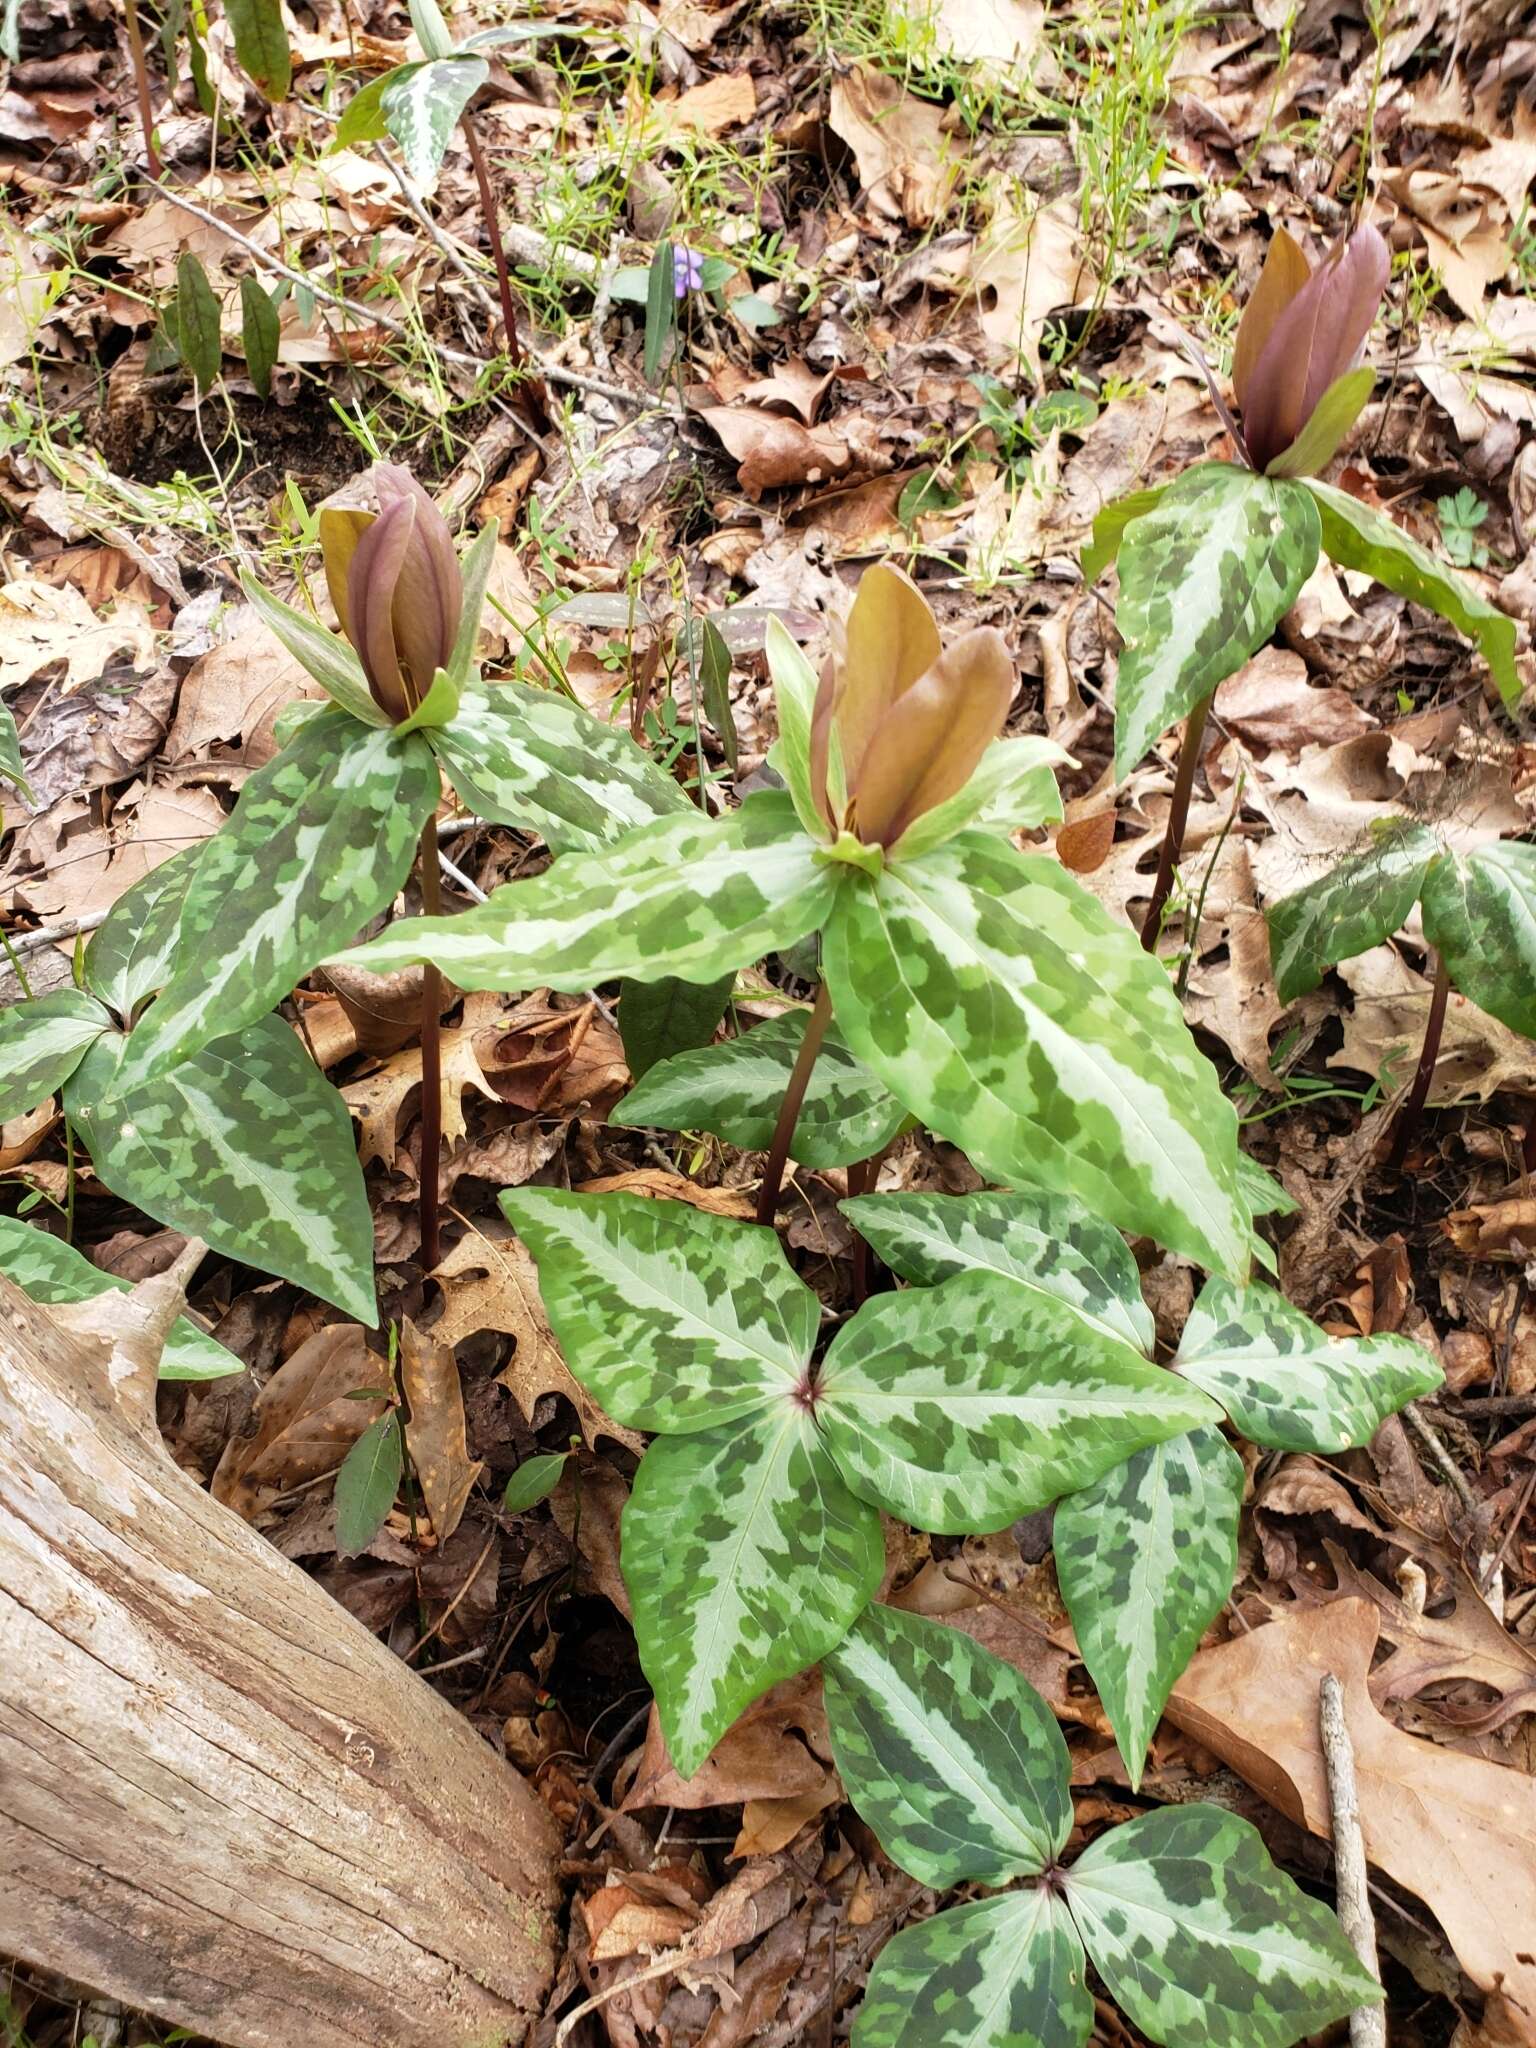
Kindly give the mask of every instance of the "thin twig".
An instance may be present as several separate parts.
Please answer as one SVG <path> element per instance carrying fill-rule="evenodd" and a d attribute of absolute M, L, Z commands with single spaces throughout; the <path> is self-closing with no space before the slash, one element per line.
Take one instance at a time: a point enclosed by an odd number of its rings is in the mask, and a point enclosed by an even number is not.
<path fill-rule="evenodd" d="M 1365 1969 L 1380 1982 L 1374 1917 L 1369 1898 L 1367 1863 L 1360 1820 L 1354 1755 L 1345 1717 L 1344 1689 L 1338 1677 L 1329 1672 L 1322 1678 L 1319 1706 L 1320 1739 L 1326 1767 L 1332 1822 L 1339 1923 Z M 1386 2048 L 1385 2008 L 1377 2001 L 1354 2008 L 1349 2021 L 1351 2048 Z"/>
<path fill-rule="evenodd" d="M 94 931 L 105 921 L 108 911 L 102 910 L 30 932 L 8 937 L 7 952 L 19 957 L 26 957 L 51 945 Z"/>

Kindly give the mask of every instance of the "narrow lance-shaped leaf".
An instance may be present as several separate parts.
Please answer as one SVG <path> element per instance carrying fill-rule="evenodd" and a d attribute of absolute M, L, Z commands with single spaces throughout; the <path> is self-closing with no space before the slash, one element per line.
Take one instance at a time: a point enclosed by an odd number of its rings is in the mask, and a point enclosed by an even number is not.
<path fill-rule="evenodd" d="M 225 0 L 225 11 L 234 35 L 236 57 L 243 70 L 268 100 L 275 102 L 286 98 L 291 82 L 291 53 L 280 0 Z"/>
<path fill-rule="evenodd" d="M 1290 1003 L 1317 986 L 1330 968 L 1369 949 L 1398 930 L 1410 916 L 1426 874 L 1439 849 L 1433 832 L 1406 819 L 1383 820 L 1370 846 L 1338 863 L 1330 872 L 1268 906 L 1267 917 L 1276 987 L 1282 1002 Z"/>
<path fill-rule="evenodd" d="M 462 988 L 584 990 L 606 980 L 673 977 L 707 982 L 792 942 L 823 923 L 848 870 L 821 863 L 797 826 L 789 802 L 778 793 L 765 793 L 720 820 L 678 816 L 634 832 L 603 855 L 567 856 L 537 878 L 496 889 L 486 904 L 455 918 L 404 920 L 349 956 L 351 963 L 380 973 L 425 960 L 437 965 Z"/>
<path fill-rule="evenodd" d="M 272 371 L 277 361 L 280 339 L 279 315 L 275 302 L 255 275 L 249 273 L 241 279 L 242 343 L 248 373 L 259 396 L 264 399 L 270 398 Z"/>
<path fill-rule="evenodd" d="M 675 260 L 673 244 L 664 238 L 656 247 L 648 275 L 643 353 L 643 374 L 647 384 L 655 385 L 668 341 L 676 326 L 678 300 L 675 287 Z"/>
<path fill-rule="evenodd" d="M 706 1130 L 745 1150 L 768 1147 L 808 1022 L 808 1012 L 797 1011 L 755 1026 L 737 1037 L 661 1061 L 610 1112 L 611 1123 L 676 1130 Z M 814 1172 L 868 1158 L 888 1144 L 908 1119 L 885 1085 L 854 1057 L 830 1030 L 815 1063 L 791 1141 L 791 1156 Z"/>
<path fill-rule="evenodd" d="M 1237 1288 L 1219 1278 L 1207 1282 L 1186 1323 L 1175 1365 L 1176 1371 L 1220 1402 L 1237 1428 L 1254 1443 L 1297 1452 L 1330 1453 L 1366 1443 L 1385 1418 L 1441 1383 L 1443 1373 L 1428 1352 L 1409 1339 L 1393 1335 L 1352 1338 L 1332 1338 L 1271 1288 Z"/>
<path fill-rule="evenodd" d="M 321 959 L 333 953 L 390 903 L 407 874 L 422 827 L 436 806 L 439 784 L 433 756 L 423 737 L 361 727 L 343 712 L 333 710 L 302 725 L 286 750 L 246 782 L 232 818 L 203 848 L 182 914 L 176 970 L 156 1005 L 134 1033 L 123 1067 L 122 1087 L 129 1088 L 271 1010 Z"/>
<path fill-rule="evenodd" d="M 609 1415 L 633 1427 L 680 1432 L 710 1429 L 788 1399 L 804 1372 L 820 1321 L 818 1299 L 789 1268 L 775 1233 L 738 1220 L 706 1215 L 686 1205 L 626 1194 L 583 1196 L 559 1190 L 524 1188 L 503 1193 L 501 1207 L 538 1262 L 541 1298 L 570 1368 Z"/>
<path fill-rule="evenodd" d="M 1481 597 L 1474 588 L 1384 515 L 1368 507 L 1340 488 L 1312 479 L 1306 485 L 1320 512 L 1323 549 L 1339 567 L 1364 571 L 1395 592 L 1437 612 L 1478 645 L 1506 707 L 1515 707 L 1523 689 L 1515 663 L 1516 628 L 1514 619 Z"/>
<path fill-rule="evenodd" d="M 1006 1276 L 978 1270 L 961 1274 L 938 1287 L 876 1297 L 837 1333 L 817 1381 L 816 1416 L 845 1476 L 860 1494 L 921 1529 L 943 1532 L 994 1530 L 1085 1485 L 1132 1452 L 1217 1417 L 1209 1399 L 1186 1400 L 1176 1378 L 1124 1345 L 1098 1335 L 1072 1311 L 1042 1294 L 1024 1306 L 1019 1287 Z"/>
<path fill-rule="evenodd" d="M 1229 464 L 1203 464 L 1187 472 L 1166 490 L 1156 506 L 1129 525 L 1120 552 L 1120 592 L 1115 615 L 1124 641 L 1116 689 L 1116 773 L 1127 776 L 1159 737 L 1187 714 L 1266 642 L 1316 564 L 1321 539 L 1317 511 L 1305 485 L 1263 478 Z"/>
<path fill-rule="evenodd" d="M 398 1411 L 392 1408 L 377 1418 L 351 1447 L 337 1472 L 334 1493 L 337 1555 L 345 1559 L 366 1549 L 380 1530 L 394 1504 L 403 1471 L 403 1449 Z"/>
<path fill-rule="evenodd" d="M 1094 519 L 1090 540 L 1080 551 L 1080 565 L 1085 583 L 1092 584 L 1117 558 L 1126 532 L 1132 523 L 1155 509 L 1168 487 L 1163 485 L 1130 492 L 1101 509 Z"/>
<path fill-rule="evenodd" d="M 367 1324 L 376 1323 L 372 1219 L 345 1106 L 286 1025 L 272 1016 L 205 1047 L 147 1084 L 125 1090 L 119 1066 L 125 1041 L 114 1032 L 95 1045 L 66 1089 L 65 1104 L 77 1121 L 101 1181 L 155 1220 L 201 1238 L 215 1251 L 301 1286 Z"/>
<path fill-rule="evenodd" d="M 805 1412 L 785 1399 L 746 1421 L 694 1435 L 659 1437 L 643 1458 L 623 1517 L 622 1566 L 633 1609 L 641 1665 L 653 1689 L 670 1755 L 684 1777 L 696 1772 L 733 1721 L 762 1692 L 824 1656 L 843 1637 L 878 1585 L 885 1563 L 879 1516 L 849 1492 Z"/>
<path fill-rule="evenodd" d="M 1153 2041 L 1174 2048 L 1283 2048 L 1381 1995 L 1380 1987 L 1361 1966 L 1330 1909 L 1305 1894 L 1273 1864 L 1254 1826 L 1212 1805 L 1165 1807 L 1102 1833 L 1065 1876 L 1066 1899 L 1089 1955 L 1127 2016 Z"/>
<path fill-rule="evenodd" d="M 1430 871 L 1423 893 L 1424 934 L 1446 963 L 1453 985 L 1480 1008 L 1523 1036 L 1536 1038 L 1536 847 L 1510 841 L 1483 846 L 1468 856 L 1447 857 Z"/>
<path fill-rule="evenodd" d="M 986 1191 L 966 1196 L 908 1193 L 869 1195 L 839 1205 L 881 1258 L 905 1279 L 928 1288 L 971 1268 L 993 1271 L 1013 1279 L 1029 1295 L 1044 1294 L 1066 1305 L 1102 1336 L 1127 1343 L 1150 1356 L 1155 1342 L 1154 1320 L 1141 1295 L 1136 1264 L 1122 1236 L 1067 1196 L 1042 1190 Z"/>
<path fill-rule="evenodd" d="M 102 1005 L 83 992 L 67 988 L 0 1010 L 0 1123 L 29 1112 L 61 1086 L 79 1064 L 86 1051 L 112 1022 Z"/>
<path fill-rule="evenodd" d="M 100 1270 L 78 1250 L 44 1230 L 8 1217 L 0 1217 L 0 1272 L 44 1306 L 65 1305 L 94 1298 L 105 1291 L 129 1291 L 130 1281 Z M 161 1357 L 159 1375 L 162 1380 L 202 1381 L 243 1371 L 243 1362 L 183 1314 L 173 1322 Z"/>
<path fill-rule="evenodd" d="M 871 1606 L 824 1666 L 825 1700 L 835 1760 L 847 1794 L 893 1861 L 923 1882 L 942 1889 L 970 1881 L 998 1887 L 1043 1870 L 1058 1857 L 1072 1828 L 1068 1751 L 1053 1714 L 1019 1674 L 960 1630 L 882 1605 Z"/>
<path fill-rule="evenodd" d="M 852 2029 L 852 2048 L 991 2048 L 1083 2048 L 1093 2028 L 1094 2004 L 1087 1985 L 1086 1958 L 1064 1900 L 1036 1887 L 962 1905 L 905 1927 L 881 1948 Z"/>
<path fill-rule="evenodd" d="M 84 960 L 87 987 L 126 1023 L 143 1000 L 163 987 L 172 973 L 184 898 L 202 851 L 201 844 L 181 849 L 121 895 L 89 942 Z"/>
<path fill-rule="evenodd" d="M 1060 819 L 1063 813 L 1054 767 L 1072 760 L 1056 743 L 1037 735 L 992 741 L 966 784 L 954 795 L 918 816 L 902 835 L 893 855 L 908 861 L 970 826 L 1007 832 L 1032 829 Z"/>
<path fill-rule="evenodd" d="M 1071 1194 L 1107 1220 L 1238 1276 L 1248 1268 L 1248 1217 L 1236 1188 L 1236 1119 L 1211 1066 L 1193 1044 L 1166 974 L 1082 887 L 1054 863 L 970 831 L 915 861 L 888 867 L 876 886 L 849 886 L 825 926 L 822 962 L 839 1024 L 851 1048 L 914 1114 L 967 1152 L 980 1171 L 997 1181 L 1042 1184 Z"/>
<path fill-rule="evenodd" d="M 818 840 L 830 836 L 828 825 L 819 808 L 813 788 L 810 758 L 812 725 L 818 686 L 815 670 L 776 615 L 768 623 L 765 648 L 774 686 L 779 737 L 770 751 L 770 764 L 784 778 L 803 829 Z"/>
<path fill-rule="evenodd" d="M 1058 1505 L 1052 1533 L 1057 1575 L 1081 1652 L 1108 1713 L 1133 1787 L 1139 1785 L 1146 1751 L 1170 1691 L 1231 1591 L 1236 1569 L 1239 1514 L 1245 1485 L 1243 1464 L 1215 1427 L 1205 1426 L 1136 1453 Z"/>
<path fill-rule="evenodd" d="M 200 392 L 206 392 L 218 378 L 222 365 L 222 346 L 220 336 L 220 308 L 200 259 L 191 251 L 184 251 L 178 262 L 176 295 L 174 306 L 174 338 L 183 363 L 192 374 Z"/>
<path fill-rule="evenodd" d="M 313 618 L 278 599 L 253 577 L 243 574 L 240 581 L 246 598 L 283 647 L 326 692 L 328 696 L 354 718 L 367 726 L 384 727 L 391 723 L 386 712 L 373 700 L 360 660 L 348 642 Z"/>

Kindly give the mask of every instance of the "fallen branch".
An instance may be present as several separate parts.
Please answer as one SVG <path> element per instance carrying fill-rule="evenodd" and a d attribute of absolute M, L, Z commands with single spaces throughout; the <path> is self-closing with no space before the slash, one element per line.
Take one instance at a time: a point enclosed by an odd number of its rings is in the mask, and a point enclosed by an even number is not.
<path fill-rule="evenodd" d="M 1320 1738 L 1327 1774 L 1335 1858 L 1338 1917 L 1344 1932 L 1364 1967 L 1380 1981 L 1374 1918 L 1369 1897 L 1367 1864 L 1361 1827 L 1353 1749 L 1346 1724 L 1343 1686 L 1334 1673 L 1322 1678 L 1319 1706 Z M 1350 2017 L 1350 2048 L 1387 2048 L 1385 2008 L 1380 2002 L 1355 2008 Z"/>

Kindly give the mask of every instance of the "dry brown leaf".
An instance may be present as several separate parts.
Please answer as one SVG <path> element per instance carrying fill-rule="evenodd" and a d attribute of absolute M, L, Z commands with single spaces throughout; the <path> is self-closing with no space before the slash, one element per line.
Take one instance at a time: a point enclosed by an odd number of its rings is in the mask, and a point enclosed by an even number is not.
<path fill-rule="evenodd" d="M 282 1364 L 257 1395 L 252 1410 L 253 1434 L 231 1438 L 221 1457 L 210 1488 L 214 1497 L 250 1521 L 271 1496 L 335 1469 L 365 1428 L 384 1412 L 389 1382 L 384 1361 L 367 1346 L 363 1330 L 356 1324 L 332 1324 L 314 1333 Z M 379 1389 L 376 1399 L 350 1398 L 366 1387 Z"/>
<path fill-rule="evenodd" d="M 1329 1799 L 1318 1731 L 1318 1695 L 1322 1676 L 1331 1670 L 1343 1683 L 1366 1850 L 1371 1861 L 1431 1907 L 1467 1973 L 1485 1991 L 1499 1989 L 1523 2011 L 1523 2042 L 1536 2043 L 1536 1960 L 1530 1931 L 1536 1927 L 1536 1782 L 1509 1768 L 1404 1734 L 1379 1715 L 1367 1688 L 1379 1628 L 1375 1609 L 1365 1600 L 1345 1599 L 1274 1622 L 1197 1656 L 1170 1698 L 1168 1716 L 1252 1784 L 1279 1810 L 1325 1839 L 1331 1835 Z"/>
<path fill-rule="evenodd" d="M 400 1322 L 400 1374 L 406 1405 L 406 1442 L 439 1546 L 457 1530 L 473 1486 L 487 1468 L 468 1457 L 462 1389 L 452 1346 L 437 1339 L 436 1332 L 423 1333 L 406 1317 Z"/>
<path fill-rule="evenodd" d="M 1011 199 L 1001 202 L 972 262 L 972 281 L 978 292 L 994 294 L 989 302 L 984 298 L 980 317 L 989 367 L 1011 373 L 1021 360 L 1038 372 L 1040 336 L 1047 317 L 1059 308 L 1076 306 L 1091 292 L 1093 279 L 1087 262 L 1077 205 L 1066 198 L 1039 205 L 1031 214 L 1021 214 Z"/>
<path fill-rule="evenodd" d="M 62 688 L 67 692 L 96 679 L 114 664 L 147 670 L 155 663 L 155 629 L 142 603 L 134 600 L 120 600 L 106 616 L 99 618 L 72 583 L 55 586 L 34 577 L 20 577 L 0 587 L 0 693 L 14 689 L 55 663 L 63 663 Z"/>
<path fill-rule="evenodd" d="M 779 1683 L 750 1706 L 721 1739 L 705 1763 L 691 1779 L 682 1779 L 672 1765 L 654 1708 L 649 1716 L 644 1752 L 622 1810 L 671 1805 L 694 1810 L 759 1801 L 768 1802 L 817 1796 L 836 1784 L 819 1674 L 812 1671 Z"/>
<path fill-rule="evenodd" d="M 630 1192 L 662 1199 L 681 1200 L 707 1213 L 750 1220 L 756 1214 L 753 1197 L 738 1188 L 705 1187 L 663 1169 L 645 1168 L 597 1178 L 580 1184 L 575 1191 L 583 1193 Z"/>
<path fill-rule="evenodd" d="M 932 36 L 935 49 L 979 67 L 983 75 L 1007 72 L 1032 57 L 1043 33 L 1045 10 L 1040 0 L 905 0 L 904 12 Z"/>
<path fill-rule="evenodd" d="M 272 728 L 278 712 L 295 699 L 320 697 L 324 693 L 263 625 L 254 624 L 195 660 L 182 683 L 175 718 L 166 742 L 165 759 L 172 764 L 206 758 L 215 746 L 240 740 L 239 760 L 244 767 L 260 768 L 277 750 Z"/>
<path fill-rule="evenodd" d="M 190 786 L 153 788 L 135 805 L 121 801 L 111 827 L 90 824 L 87 804 L 74 799 L 58 804 L 17 839 L 21 858 L 32 858 L 45 871 L 40 877 L 15 883 L 15 898 L 43 918 L 84 917 L 109 909 L 127 889 L 184 847 L 209 836 L 223 824 L 226 814 L 211 790 Z"/>
<path fill-rule="evenodd" d="M 740 1830 L 730 1853 L 733 1858 L 746 1858 L 770 1855 L 786 1847 L 807 1823 L 840 1798 L 840 1788 L 837 1779 L 831 1776 L 822 1788 L 792 1797 L 777 1797 L 749 1800 L 744 1805 Z"/>
<path fill-rule="evenodd" d="M 1260 753 L 1276 749 L 1295 759 L 1306 745 L 1333 745 L 1373 729 L 1377 721 L 1341 689 L 1313 687 L 1307 666 L 1298 654 L 1275 647 L 1265 648 L 1218 687 L 1213 707 L 1223 727 Z"/>
<path fill-rule="evenodd" d="M 627 1882 L 613 1877 L 606 1886 L 580 1903 L 590 1942 L 590 1960 L 595 1964 L 619 1960 L 638 1953 L 649 1954 L 676 1946 L 696 1925 L 697 1913 L 656 1900 L 641 1898 Z"/>
<path fill-rule="evenodd" d="M 1353 994 L 1353 1007 L 1344 1018 L 1343 1043 L 1328 1059 L 1329 1066 L 1377 1078 L 1387 1070 L 1397 1085 L 1409 1081 L 1423 1038 L 1432 991 L 1430 982 L 1412 968 L 1394 946 L 1384 945 L 1339 966 L 1337 972 Z M 1536 1043 L 1515 1033 L 1453 990 L 1447 1005 L 1440 1052 L 1428 1101 L 1437 1106 L 1473 1101 L 1484 1102 L 1506 1088 L 1528 1097 L 1536 1094 Z"/>
<path fill-rule="evenodd" d="M 433 1274 L 443 1293 L 445 1311 L 431 1333 L 439 1342 L 452 1348 L 477 1331 L 492 1330 L 515 1338 L 514 1356 L 499 1376 L 531 1424 L 537 1403 L 547 1394 L 561 1394 L 576 1409 L 584 1437 L 594 1448 L 599 1436 L 608 1436 L 638 1454 L 644 1449 L 644 1438 L 607 1417 L 568 1371 L 543 1310 L 534 1261 L 511 1231 L 493 1224 L 490 1234 L 471 1230 L 451 1248 Z"/>
<path fill-rule="evenodd" d="M 917 228 L 930 227 L 943 211 L 958 179 L 963 155 L 957 138 L 945 130 L 943 109 L 907 94 L 899 82 L 865 64 L 855 64 L 847 73 L 833 78 L 828 125 L 852 149 L 866 197 L 878 213 Z"/>
<path fill-rule="evenodd" d="M 1519 1197 L 1451 1212 L 1441 1226 L 1458 1250 L 1474 1258 L 1526 1260 L 1536 1251 L 1536 1198 Z"/>
<path fill-rule="evenodd" d="M 684 91 L 675 101 L 654 100 L 651 110 L 663 134 L 690 129 L 715 136 L 751 121 L 756 111 L 756 94 L 752 76 L 744 71 L 716 75 Z"/>
<path fill-rule="evenodd" d="M 899 1609 L 933 1618 L 959 1629 L 1020 1671 L 1059 1715 L 1081 1719 L 1082 1703 L 1071 1701 L 1067 1678 L 1072 1661 L 1069 1626 L 1048 1567 L 1026 1564 L 1012 1535 L 1005 1531 L 997 1536 L 967 1537 L 954 1557 L 927 1562 L 890 1602 Z"/>
<path fill-rule="evenodd" d="M 828 427 L 808 428 L 783 415 L 747 406 L 710 406 L 700 410 L 736 462 L 742 488 L 755 500 L 766 490 L 787 485 L 821 481 L 839 475 L 849 467 L 850 454 L 846 441 Z"/>

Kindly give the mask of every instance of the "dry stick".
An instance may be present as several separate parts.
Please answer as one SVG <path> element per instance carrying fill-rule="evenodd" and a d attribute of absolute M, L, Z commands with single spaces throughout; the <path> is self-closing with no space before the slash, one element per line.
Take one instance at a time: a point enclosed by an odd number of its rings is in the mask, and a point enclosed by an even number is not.
<path fill-rule="evenodd" d="M 549 425 L 548 392 L 541 378 L 534 372 L 518 335 L 509 269 L 488 169 L 476 126 L 466 106 L 460 117 L 460 128 L 465 137 L 477 183 L 483 217 L 493 253 L 508 355 L 523 377 L 522 387 L 537 417 L 534 425 L 547 430 Z"/>
<path fill-rule="evenodd" d="M 1338 1916 L 1344 1932 L 1364 1968 L 1380 1982 L 1374 1918 L 1369 1900 L 1367 1864 L 1360 1821 L 1354 1755 L 1346 1723 L 1343 1687 L 1334 1673 L 1322 1678 L 1319 1707 L 1320 1736 L 1327 1774 L 1335 1858 Z M 1387 2048 L 1384 2006 L 1378 2002 L 1354 2008 L 1349 2021 L 1351 2048 Z"/>
<path fill-rule="evenodd" d="M 1396 1124 L 1388 1164 L 1394 1170 L 1402 1167 L 1410 1143 L 1417 1132 L 1437 1063 L 1450 986 L 1448 966 L 1443 956 L 1438 959 L 1429 1013 L 1418 1066 L 1411 1091 Z"/>
<path fill-rule="evenodd" d="M 1185 722 L 1171 807 L 1163 842 L 1150 906 L 1141 932 L 1141 943 L 1145 950 L 1154 951 L 1160 932 L 1162 914 L 1172 888 L 1174 870 L 1180 853 L 1195 773 L 1199 762 L 1203 734 L 1212 699 L 1209 695 L 1193 708 Z"/>
<path fill-rule="evenodd" d="M 831 998 L 825 981 L 820 986 L 777 1118 L 757 1203 L 756 1221 L 772 1227 L 795 1129 L 815 1062 L 831 1021 Z"/>
<path fill-rule="evenodd" d="M 148 169 L 151 177 L 157 179 L 161 176 L 162 168 L 153 135 L 153 112 L 145 48 L 139 22 L 136 0 L 126 0 L 125 15 L 131 62 L 136 88 Z"/>
<path fill-rule="evenodd" d="M 423 966 L 421 1009 L 422 1100 L 419 1174 L 420 1184 L 419 1213 L 423 1272 L 431 1274 L 440 1262 L 440 1159 L 442 1128 L 441 1058 L 441 972 L 435 965 Z M 429 819 L 422 832 L 418 857 L 418 870 L 424 910 L 429 917 L 442 914 L 438 838 L 435 822 Z"/>

